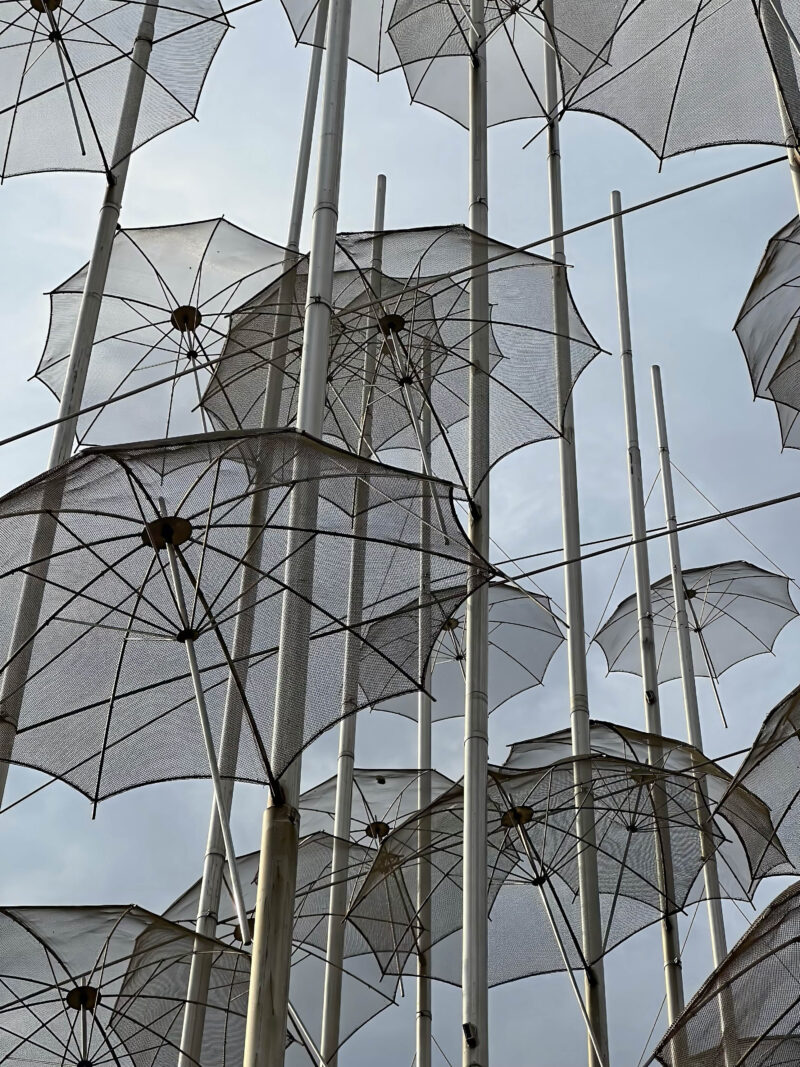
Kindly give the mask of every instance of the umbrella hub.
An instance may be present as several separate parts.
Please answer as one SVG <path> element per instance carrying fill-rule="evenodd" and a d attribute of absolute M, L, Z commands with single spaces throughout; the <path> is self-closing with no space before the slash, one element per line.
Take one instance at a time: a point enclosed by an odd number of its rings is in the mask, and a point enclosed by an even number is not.
<path fill-rule="evenodd" d="M 378 326 L 384 336 L 388 338 L 393 333 L 397 334 L 403 330 L 406 324 L 403 316 L 396 313 L 388 313 L 378 319 Z"/>
<path fill-rule="evenodd" d="M 76 1067 L 93 1067 L 93 1063 L 89 1060 L 82 1059 L 77 1062 Z"/>
<path fill-rule="evenodd" d="M 453 616 L 445 620 L 441 627 L 442 631 L 451 632 L 459 628 L 460 622 L 457 617 Z"/>
<path fill-rule="evenodd" d="M 382 821 L 375 821 L 365 826 L 365 832 L 367 836 L 374 840 L 380 841 L 388 835 L 390 831 L 389 825 Z"/>
<path fill-rule="evenodd" d="M 43 14 L 47 11 L 55 11 L 60 5 L 62 0 L 30 0 L 31 7 L 36 11 Z"/>
<path fill-rule="evenodd" d="M 171 322 L 173 327 L 183 333 L 196 331 L 202 323 L 202 315 L 197 307 L 190 305 L 183 305 L 175 308 L 171 315 Z"/>
<path fill-rule="evenodd" d="M 66 1000 L 67 1005 L 74 1010 L 86 1009 L 93 1012 L 100 999 L 100 993 L 96 988 L 86 985 L 82 986 L 76 986 L 67 993 Z"/>
<path fill-rule="evenodd" d="M 538 887 L 545 885 L 549 880 L 549 872 L 543 868 L 538 874 L 534 874 L 531 880 L 531 885 Z"/>
<path fill-rule="evenodd" d="M 500 823 L 503 827 L 510 828 L 524 825 L 532 821 L 533 815 L 533 809 L 525 805 L 514 805 L 501 815 Z"/>
<path fill-rule="evenodd" d="M 692 588 L 685 588 L 685 597 L 690 600 L 695 598 L 698 594 L 697 590 Z"/>
<path fill-rule="evenodd" d="M 191 538 L 193 531 L 192 525 L 188 520 L 175 516 L 164 516 L 145 524 L 142 531 L 142 540 L 144 544 L 158 551 L 165 549 L 168 544 L 175 546 L 182 544 Z"/>
<path fill-rule="evenodd" d="M 237 923 L 234 928 L 232 936 L 237 943 L 243 944 L 244 940 L 242 934 L 241 926 Z M 252 922 L 248 917 L 249 935 L 250 942 L 252 941 L 253 933 L 253 926 Z"/>

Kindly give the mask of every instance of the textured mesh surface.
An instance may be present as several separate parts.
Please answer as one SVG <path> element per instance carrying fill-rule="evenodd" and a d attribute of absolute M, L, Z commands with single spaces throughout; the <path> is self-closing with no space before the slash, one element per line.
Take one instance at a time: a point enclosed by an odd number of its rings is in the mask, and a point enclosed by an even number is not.
<path fill-rule="evenodd" d="M 196 410 L 198 396 L 207 384 L 211 363 L 221 351 L 227 334 L 230 310 L 253 296 L 282 273 L 286 250 L 219 218 L 174 226 L 119 230 L 114 239 L 83 399 L 84 407 L 110 400 L 118 395 L 182 373 L 183 377 L 82 417 L 78 425 L 79 442 L 117 443 L 120 426 L 133 421 L 144 437 L 162 437 L 204 429 Z M 88 263 L 51 293 L 50 330 L 35 376 L 61 398 L 88 269 Z M 196 309 L 200 318 L 175 315 L 180 308 Z"/>
<path fill-rule="evenodd" d="M 742 561 L 737 561 L 683 571 L 695 675 L 716 678 L 733 665 L 753 656 L 770 652 L 780 632 L 798 613 L 790 595 L 788 578 Z M 635 594 L 621 602 L 595 637 L 605 655 L 609 670 L 641 674 L 637 608 Z M 681 677 L 671 575 L 651 586 L 652 608 L 659 682 Z"/>
<path fill-rule="evenodd" d="M 391 70 L 399 66 L 400 61 L 387 31 L 392 11 L 392 3 L 377 3 L 373 0 L 354 0 L 352 7 L 351 26 L 349 42 L 349 58 L 377 74 Z M 299 43 L 312 44 L 315 36 L 319 0 L 281 0 L 296 39 Z"/>
<path fill-rule="evenodd" d="M 51 170 L 103 171 L 119 162 L 116 145 L 127 83 L 133 67 L 131 55 L 144 16 L 155 14 L 153 42 L 133 144 L 134 148 L 194 116 L 204 79 L 228 25 L 218 0 L 177 0 L 149 5 L 131 0 L 66 0 L 54 7 L 51 18 L 23 0 L 0 0 L 2 63 L 0 75 L 0 172 L 4 176 Z M 80 140 L 70 105 L 75 107 Z"/>
<path fill-rule="evenodd" d="M 794 130 L 800 129 L 800 97 L 797 80 L 800 59 L 782 27 L 782 19 L 795 35 L 800 29 L 800 13 L 795 3 L 755 3 L 750 0 L 627 0 L 613 41 L 607 66 L 596 69 L 566 95 L 566 107 L 601 114 L 627 127 L 661 158 L 712 145 L 731 143 L 784 144 L 785 138 L 776 93 L 776 79 Z M 592 19 L 592 9 L 586 8 L 586 19 Z"/>
<path fill-rule="evenodd" d="M 800 885 L 795 884 L 778 896 L 756 920 L 695 995 L 658 1045 L 653 1058 L 666 1067 L 683 1067 L 687 1062 L 697 1067 L 717 1067 L 724 1062 L 743 1067 L 788 1067 L 796 1063 L 800 1049 Z"/>
<path fill-rule="evenodd" d="M 193 933 L 135 906 L 7 908 L 0 910 L 0 943 L 2 954 L 0 1053 L 5 1063 L 75 1065 L 83 1059 L 139 1067 L 160 1067 L 175 1063 L 179 1047 L 187 979 L 194 951 L 212 955 L 211 980 L 201 1064 L 234 1066 L 241 1059 L 249 978 L 249 958 L 245 953 L 215 940 L 194 938 Z M 81 1048 L 80 1008 L 69 1005 L 67 997 L 86 986 L 100 993 L 96 1008 L 87 1013 L 87 1056 Z"/>
<path fill-rule="evenodd" d="M 745 356 L 755 395 L 773 400 L 778 411 L 783 446 L 800 447 L 800 353 L 798 349 L 798 316 L 800 312 L 800 223 L 795 219 L 783 227 L 770 239 L 735 325 L 735 329 Z"/>
<path fill-rule="evenodd" d="M 101 798 L 148 782 L 207 775 L 207 765 L 186 658 L 185 631 L 174 597 L 166 553 L 143 542 L 144 523 L 159 522 L 159 497 L 164 497 L 166 514 L 191 524 L 175 550 L 215 744 L 218 748 L 231 657 L 259 735 L 269 745 L 283 586 L 282 577 L 293 485 L 317 480 L 320 488 L 319 516 L 305 543 L 315 548 L 316 564 L 311 602 L 310 674 L 303 729 L 271 755 L 278 776 L 303 747 L 341 717 L 341 677 L 355 487 L 363 485 L 365 578 L 363 621 L 356 633 L 369 657 L 360 674 L 359 708 L 417 686 L 415 656 L 399 664 L 362 642 L 367 625 L 398 611 L 403 619 L 419 573 L 420 518 L 428 492 L 439 497 L 445 526 L 430 528 L 432 589 L 462 584 L 473 557 L 454 512 L 450 485 L 344 454 L 298 433 L 218 434 L 90 451 L 0 499 L 0 598 L 3 633 L 10 634 L 23 583 L 28 614 L 21 619 L 13 654 L 3 653 L 1 707 L 7 717 L 20 708 L 14 760 L 58 776 L 91 797 Z M 246 723 L 236 764 L 222 772 L 241 780 L 264 781 L 264 764 Z M 244 590 L 253 640 L 239 661 L 231 655 Z M 262 523 L 254 523 L 251 505 L 257 493 L 267 500 Z M 46 513 L 58 506 L 58 524 Z M 33 611 L 37 588 L 42 611 Z M 32 656 L 25 672 L 23 648 Z"/>
<path fill-rule="evenodd" d="M 490 982 L 496 984 L 565 967 L 550 925 L 548 907 L 560 932 L 570 967 L 581 967 L 577 855 L 588 845 L 577 838 L 574 801 L 574 761 L 561 755 L 569 746 L 568 730 L 527 744 L 515 762 L 531 764 L 522 770 L 511 766 L 490 769 L 488 788 L 488 845 Z M 604 952 L 660 918 L 663 910 L 674 913 L 698 897 L 697 881 L 704 862 L 701 828 L 710 849 L 723 847 L 728 824 L 717 824 L 701 804 L 694 775 L 669 767 L 649 766 L 632 757 L 634 748 L 663 741 L 632 731 L 623 745 L 611 726 L 595 724 L 599 747 L 626 751 L 624 756 L 602 752 L 591 756 Z M 444 981 L 459 982 L 462 873 L 463 791 L 458 785 L 386 837 L 349 913 L 349 919 L 372 947 L 388 974 L 413 970 L 420 919 L 412 903 L 420 859 L 431 864 L 431 898 L 432 975 Z M 662 844 L 668 834 L 674 862 L 674 896 L 665 900 L 660 878 Z M 420 855 L 417 835 L 423 819 L 431 826 L 431 848 Z M 520 829 L 510 816 L 514 807 L 524 823 Z M 746 895 L 734 879 L 729 879 L 737 897 Z"/>
<path fill-rule="evenodd" d="M 525 593 L 506 584 L 493 584 L 489 591 L 489 712 L 493 711 L 512 697 L 542 683 L 545 672 L 553 656 L 564 640 L 561 628 L 554 616 L 550 599 L 543 595 Z M 433 651 L 431 692 L 433 697 L 431 716 L 433 721 L 462 716 L 464 712 L 464 674 L 466 658 L 465 629 L 466 603 L 461 603 L 446 622 L 438 637 Z M 416 719 L 418 711 L 417 694 L 405 694 L 381 705 L 377 710 L 385 710 Z M 408 641 L 416 643 L 418 609 L 415 601 L 409 609 Z M 382 647 L 380 631 L 390 629 L 380 621 L 370 631 L 370 640 Z"/>
<path fill-rule="evenodd" d="M 464 226 L 386 232 L 383 236 L 383 272 L 378 286 L 371 287 L 367 276 L 373 257 L 373 234 L 340 234 L 336 252 L 331 350 L 324 436 L 358 453 L 365 350 L 372 345 L 378 346 L 377 368 L 372 393 L 372 450 L 410 450 L 417 466 L 418 439 L 413 424 L 429 401 L 433 425 L 432 470 L 441 476 L 463 483 L 466 475 L 470 336 L 479 325 L 471 321 L 466 286 L 469 278 L 472 236 Z M 490 462 L 526 444 L 558 435 L 561 424 L 554 352 L 553 261 L 486 240 L 486 257 L 504 256 L 489 267 L 489 294 L 491 305 Z M 289 336 L 289 352 L 286 358 L 279 425 L 291 425 L 296 410 L 307 272 L 306 260 L 299 263 L 291 306 L 282 306 L 276 284 L 235 315 L 229 338 L 203 403 L 217 424 L 226 428 L 259 426 L 274 337 Z M 599 350 L 570 298 L 571 385 Z M 387 336 L 385 316 L 401 316 L 403 327 Z M 433 378 L 429 398 L 425 385 L 427 370 Z"/>
<path fill-rule="evenodd" d="M 469 119 L 469 74 L 471 62 L 469 5 L 421 0 L 396 0 L 387 31 L 403 69 L 412 99 L 444 114 L 466 127 Z M 546 113 L 544 98 L 544 41 L 548 32 L 538 0 L 487 0 L 485 7 L 485 37 L 488 119 L 490 125 L 526 118 L 545 119 Z M 553 29 L 560 79 L 565 90 L 576 87 L 590 70 L 607 68 L 611 37 L 626 0 L 613 0 L 588 6 L 574 0 L 555 0 L 553 7 Z"/>

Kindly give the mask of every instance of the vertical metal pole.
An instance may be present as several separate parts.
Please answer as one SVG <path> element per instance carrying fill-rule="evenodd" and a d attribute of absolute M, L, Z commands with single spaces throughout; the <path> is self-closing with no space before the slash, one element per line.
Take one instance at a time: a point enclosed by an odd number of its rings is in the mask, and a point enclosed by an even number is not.
<path fill-rule="evenodd" d="M 354 628 L 346 634 L 342 691 L 342 720 L 339 727 L 339 741 L 327 937 L 321 1039 L 321 1067 L 336 1067 L 339 1043 L 346 912 L 348 896 L 347 870 L 349 863 L 357 717 L 354 711 L 358 704 L 360 652 L 361 644 L 356 635 L 362 619 L 365 570 L 365 541 L 368 519 L 368 485 L 359 481 L 355 491 L 353 537 L 348 604 L 348 626 Z M 378 344 L 374 329 L 365 351 L 361 406 L 359 455 L 368 456 L 371 450 L 372 399 Z M 376 301 L 380 303 L 380 277 L 385 216 L 386 177 L 378 174 L 375 202 L 372 261 L 369 285 Z"/>
<path fill-rule="evenodd" d="M 153 0 L 144 7 L 136 37 L 112 160 L 120 160 L 108 176 L 108 184 L 101 208 L 96 235 L 78 315 L 58 415 L 66 420 L 55 428 L 48 465 L 51 469 L 65 462 L 71 456 L 77 424 L 77 413 L 80 409 L 125 186 L 152 46 L 158 0 Z M 32 558 L 46 561 L 24 576 L 8 654 L 18 653 L 4 674 L 0 691 L 0 761 L 11 758 L 33 647 L 31 637 L 37 629 L 47 575 L 47 559 L 54 544 L 56 525 L 44 515 L 37 522 L 32 541 Z M 0 762 L 0 804 L 3 798 L 9 767 L 8 762 Z M 59 491 L 48 503 L 50 511 L 57 511 L 61 505 Z"/>
<path fill-rule="evenodd" d="M 644 494 L 638 431 L 626 268 L 620 193 L 614 190 L 611 195 L 613 241 L 628 458 L 629 488 L 641 664 L 646 728 L 651 737 L 648 753 L 650 763 L 661 766 L 662 749 L 656 740 L 662 733 L 651 597 Z M 651 798 L 657 820 L 656 835 L 660 860 L 659 883 L 664 911 L 661 926 L 669 1024 L 673 1023 L 685 1006 L 677 920 L 667 913 L 669 902 L 674 900 L 674 881 L 667 800 L 663 784 L 657 781 L 652 785 Z"/>
<path fill-rule="evenodd" d="M 469 574 L 466 616 L 466 680 L 465 689 L 462 1000 L 462 1067 L 489 1067 L 488 1010 L 488 892 L 487 847 L 488 688 L 488 589 L 479 570 Z M 470 147 L 469 218 L 473 272 L 470 277 L 469 298 L 472 329 L 470 340 L 469 434 L 468 478 L 470 495 L 469 536 L 478 553 L 487 560 L 490 552 L 489 527 L 489 292 L 487 260 L 488 196 L 487 74 L 483 0 L 470 0 L 470 46 L 472 54 L 469 87 L 469 133 Z"/>
<path fill-rule="evenodd" d="M 320 0 L 310 63 L 287 241 L 287 250 L 279 290 L 275 329 L 261 421 L 262 429 L 275 429 L 279 418 L 283 367 L 288 346 L 287 313 L 284 309 L 291 308 L 296 275 L 291 269 L 296 259 L 301 233 L 316 112 L 328 8 L 327 0 Z M 266 519 L 269 493 L 262 488 L 253 494 L 249 519 L 251 546 L 243 558 L 237 616 L 232 645 L 232 660 L 237 663 L 241 682 L 245 684 L 253 631 L 253 616 L 259 587 L 252 579 L 261 562 L 261 533 Z M 195 951 L 192 956 L 182 1030 L 178 1067 L 195 1067 L 200 1061 L 212 962 L 212 955 L 206 951 Z M 213 938 L 216 932 L 225 862 L 222 828 L 217 815 L 216 801 L 212 801 L 207 842 L 195 930 L 199 938 Z M 219 759 L 223 796 L 229 812 L 232 804 L 243 712 L 240 691 L 231 678 L 228 683 L 219 750 Z"/>
<path fill-rule="evenodd" d="M 609 1063 L 608 1033 L 603 960 L 603 941 L 600 909 L 591 762 L 587 757 L 591 752 L 582 575 L 580 562 L 565 566 L 565 588 L 572 748 L 574 759 L 576 831 L 582 846 L 578 854 L 578 864 L 583 954 L 589 965 L 584 980 L 584 999 L 594 1035 L 601 1051 L 599 1060 L 587 1035 L 588 1061 L 591 1067 Z M 559 411 L 563 413 L 562 435 L 559 442 L 562 512 L 563 551 L 566 559 L 578 560 L 581 553 L 577 473 L 571 388 L 572 383 L 569 335 L 568 292 L 563 238 L 557 237 L 552 242 L 551 253 L 555 263 L 553 284 L 556 370 Z M 554 43 L 549 29 L 544 42 L 545 106 L 548 114 L 547 145 L 551 233 L 558 234 L 563 231 L 560 140 L 558 120 L 558 85 Z M 546 25 L 553 26 L 553 0 L 544 0 L 543 7 Z"/>
<path fill-rule="evenodd" d="M 689 743 L 699 752 L 704 752 L 691 644 L 691 633 L 687 613 L 674 496 L 660 368 L 653 365 L 651 371 L 664 506 L 668 531 L 668 542 L 682 689 Z M 703 834 L 706 861 L 703 869 L 714 967 L 718 967 L 727 954 L 727 942 L 714 843 Z M 730 1047 L 735 1036 L 735 1020 L 732 1007 L 722 999 L 720 1006 L 722 1014 L 723 1044 L 727 1063 L 733 1064 L 737 1058 Z M 698 807 L 706 817 L 709 809 L 701 779 L 699 787 L 703 792 Z"/>
<path fill-rule="evenodd" d="M 787 100 L 794 115 L 800 115 L 800 88 L 793 74 L 794 66 L 792 47 L 797 45 L 797 41 L 790 39 L 789 26 L 783 12 L 781 0 L 764 0 L 756 6 L 761 16 L 761 21 L 767 46 L 771 54 L 774 80 L 780 117 L 783 130 L 789 167 L 797 208 L 800 215 L 800 147 L 798 143 L 798 132 L 795 128 L 787 106 Z M 778 80 L 777 70 L 788 77 Z"/>
<path fill-rule="evenodd" d="M 299 753 L 282 777 L 283 798 L 267 805 L 263 823 L 243 1067 L 283 1067 L 299 831 L 298 804 L 307 682 L 310 605 L 314 576 L 314 542 L 301 532 L 316 526 L 319 486 L 305 469 L 292 495 L 290 525 L 293 530 L 287 538 L 287 554 L 275 701 L 273 752 L 278 764 L 287 750 Z M 328 22 L 318 178 L 312 234 L 297 421 L 298 429 L 314 436 L 322 436 L 329 345 L 351 10 L 351 0 L 332 0 Z"/>

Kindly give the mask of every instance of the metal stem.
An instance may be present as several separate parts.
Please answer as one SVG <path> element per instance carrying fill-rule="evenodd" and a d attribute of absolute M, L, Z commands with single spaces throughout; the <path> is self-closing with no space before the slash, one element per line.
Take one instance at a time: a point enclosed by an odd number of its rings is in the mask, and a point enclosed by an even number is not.
<path fill-rule="evenodd" d="M 792 55 L 793 34 L 783 12 L 780 0 L 767 0 L 757 5 L 766 44 L 770 53 L 780 118 L 783 130 L 789 167 L 797 208 L 800 215 L 800 156 L 798 152 L 798 132 L 795 128 L 787 104 L 787 99 L 792 103 L 792 115 L 800 115 L 800 88 L 794 75 L 795 60 Z M 782 76 L 778 77 L 779 70 Z"/>
<path fill-rule="evenodd" d="M 607 1014 L 606 1010 L 602 928 L 600 909 L 591 761 L 587 758 L 591 752 L 582 575 L 578 489 L 571 387 L 572 383 L 567 279 L 563 236 L 555 236 L 552 242 L 551 253 L 555 262 L 553 282 L 556 374 L 559 409 L 563 419 L 559 448 L 564 556 L 573 562 L 564 567 L 571 727 L 575 793 L 576 830 L 581 847 L 578 852 L 578 868 L 583 953 L 590 966 L 585 975 L 584 998 L 591 1025 L 601 1051 L 600 1061 L 596 1056 L 592 1042 L 587 1041 L 589 1067 L 609 1064 Z M 547 148 L 551 233 L 558 235 L 564 230 L 562 193 L 557 69 L 551 34 L 548 27 L 544 49 L 545 83 L 545 106 L 550 117 L 547 128 Z M 553 26 L 553 0 L 544 0 L 543 10 L 547 27 Z"/>
<path fill-rule="evenodd" d="M 283 775 L 283 803 L 270 802 L 264 814 L 243 1067 L 283 1067 L 299 833 L 298 803 L 304 730 L 315 542 L 302 532 L 316 527 L 320 486 L 305 468 L 292 494 L 287 553 L 276 684 L 272 765 L 280 765 L 287 751 L 298 754 Z M 329 357 L 330 324 L 352 0 L 332 0 L 328 21 L 316 202 L 313 219 L 297 420 L 298 429 L 318 438 L 322 436 L 326 381 Z"/>
<path fill-rule="evenodd" d="M 347 872 L 349 865 L 357 716 L 361 644 L 356 635 L 362 619 L 365 571 L 365 552 L 369 497 L 369 485 L 359 479 L 355 490 L 353 532 L 348 600 L 348 630 L 345 645 L 342 691 L 342 720 L 339 727 L 339 741 L 327 937 L 321 1041 L 321 1067 L 336 1067 L 339 1045 L 346 913 L 348 890 Z M 359 455 L 368 455 L 371 449 L 372 397 L 378 346 L 377 336 L 371 330 L 371 339 L 365 350 L 361 409 Z M 370 288 L 380 296 L 383 236 L 385 217 L 386 177 L 378 174 L 376 189 Z"/>

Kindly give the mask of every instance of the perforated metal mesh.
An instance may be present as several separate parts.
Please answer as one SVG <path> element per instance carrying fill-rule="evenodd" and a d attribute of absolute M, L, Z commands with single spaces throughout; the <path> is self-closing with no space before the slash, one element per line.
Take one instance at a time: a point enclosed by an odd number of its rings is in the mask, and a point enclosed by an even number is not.
<path fill-rule="evenodd" d="M 286 250 L 220 218 L 172 226 L 119 230 L 114 238 L 82 403 L 91 406 L 144 386 L 152 386 L 141 394 L 93 412 L 78 420 L 78 442 L 117 443 L 120 437 L 119 427 L 134 423 L 142 436 L 155 438 L 207 429 L 196 410 L 198 397 L 207 383 L 213 360 L 220 354 L 227 335 L 230 310 L 253 296 L 281 274 Z M 35 376 L 61 398 L 88 269 L 88 263 L 50 293 L 50 320 L 47 340 Z M 151 387 L 173 375 L 183 375 L 156 387 Z"/>
<path fill-rule="evenodd" d="M 366 346 L 377 345 L 377 368 L 371 401 L 373 422 L 371 446 L 375 452 L 406 453 L 405 462 L 418 466 L 418 440 L 414 422 L 429 401 L 433 426 L 432 466 L 435 473 L 463 484 L 466 479 L 470 336 L 479 325 L 470 320 L 466 288 L 470 272 L 472 235 L 464 226 L 386 232 L 383 236 L 383 269 L 377 287 L 368 281 L 374 243 L 373 234 L 341 234 L 337 243 L 333 322 L 324 436 L 358 453 Z M 491 305 L 491 462 L 526 444 L 559 435 L 562 415 L 557 396 L 552 289 L 553 262 L 486 240 L 486 257 L 503 256 L 489 266 L 489 294 Z M 306 298 L 307 260 L 299 262 L 291 306 L 282 306 L 276 284 L 234 315 L 230 336 L 203 403 L 217 424 L 226 428 L 259 426 L 274 338 L 288 336 L 290 345 L 285 367 L 279 425 L 291 425 L 296 409 L 302 342 L 302 312 Z M 569 327 L 572 384 L 599 350 L 570 298 Z M 433 378 L 429 398 L 425 384 L 427 370 Z M 386 316 L 396 316 L 397 329 L 390 329 Z"/>
<path fill-rule="evenodd" d="M 798 615 L 789 591 L 789 579 L 742 560 L 683 571 L 695 675 L 716 678 L 733 665 L 753 656 L 770 652 L 783 628 Z M 604 652 L 609 670 L 641 674 L 637 606 L 635 595 L 622 601 L 595 637 Z M 651 586 L 652 610 L 659 682 L 681 677 L 671 576 L 668 575 Z"/>
<path fill-rule="evenodd" d="M 196 939 L 191 932 L 135 906 L 5 908 L 0 911 L 0 944 L 2 951 L 0 1054 L 4 1062 L 21 1065 L 33 1062 L 63 1067 L 83 1061 L 153 1067 L 174 1066 L 179 1048 L 186 985 L 193 952 L 208 953 L 212 958 L 206 1029 L 200 1064 L 233 1066 L 241 1061 L 249 979 L 249 957 L 239 950 L 211 939 Z M 87 1046 L 82 1048 L 80 1001 L 91 1002 L 87 1014 Z"/>
<path fill-rule="evenodd" d="M 800 28 L 800 13 L 794 3 L 754 3 L 749 0 L 676 0 L 666 4 L 659 0 L 627 0 L 611 47 L 608 66 L 598 68 L 566 94 L 565 107 L 604 115 L 629 129 L 662 159 L 706 146 L 734 143 L 784 144 L 788 140 L 781 121 L 776 83 L 792 129 L 800 130 L 800 94 L 797 87 L 800 59 L 783 26 L 796 36 Z M 592 20 L 595 4 L 585 9 L 586 19 Z"/>
<path fill-rule="evenodd" d="M 432 590 L 462 585 L 473 556 L 453 510 L 452 487 L 411 473 L 358 459 L 293 431 L 269 434 L 214 434 L 149 444 L 92 449 L 0 499 L 0 597 L 3 633 L 10 635 L 26 568 L 38 575 L 27 583 L 42 592 L 42 610 L 22 619 L 15 648 L 32 652 L 29 671 L 21 671 L 22 656 L 4 653 L 1 710 L 20 709 L 14 761 L 47 771 L 97 799 L 149 782 L 207 775 L 207 767 L 183 642 L 193 640 L 216 747 L 231 673 L 228 663 L 244 589 L 251 593 L 253 641 L 234 667 L 259 736 L 270 743 L 283 585 L 282 577 L 293 485 L 313 479 L 319 482 L 321 498 L 316 527 L 307 533 L 317 558 L 311 596 L 310 676 L 303 733 L 272 751 L 273 773 L 280 775 L 301 749 L 341 717 L 341 682 L 355 485 L 365 484 L 365 582 L 363 622 L 356 632 L 362 641 L 369 624 L 398 612 L 403 619 L 419 573 L 421 515 L 428 492 L 439 500 L 444 524 L 430 527 Z M 358 708 L 418 686 L 416 656 L 399 661 L 364 643 Z M 163 497 L 188 609 L 188 633 L 177 609 L 165 550 L 153 550 L 151 535 L 163 531 L 158 497 Z M 236 765 L 226 773 L 241 780 L 265 781 L 264 763 L 246 723 Z M 256 494 L 268 494 L 263 521 L 253 526 L 251 502 Z M 436 628 L 443 622 L 432 606 Z M 42 559 L 49 565 L 42 584 Z"/>
<path fill-rule="evenodd" d="M 653 1059 L 667 1067 L 682 1067 L 687 1063 L 701 1067 L 716 1067 L 723 1063 L 734 1063 L 739 1067 L 786 1067 L 797 1062 L 800 1044 L 800 886 L 796 883 L 778 896 L 756 920 L 698 991 L 658 1045 Z"/>
<path fill-rule="evenodd" d="M 0 42 L 4 59 L 0 76 L 0 173 L 5 176 L 53 170 L 104 171 L 120 162 L 117 143 L 127 83 L 133 69 L 132 52 L 144 18 L 154 19 L 153 41 L 133 143 L 134 148 L 194 116 L 206 73 L 229 24 L 217 0 L 172 0 L 147 4 L 133 0 L 66 0 L 40 12 L 25 0 L 0 0 Z"/>

